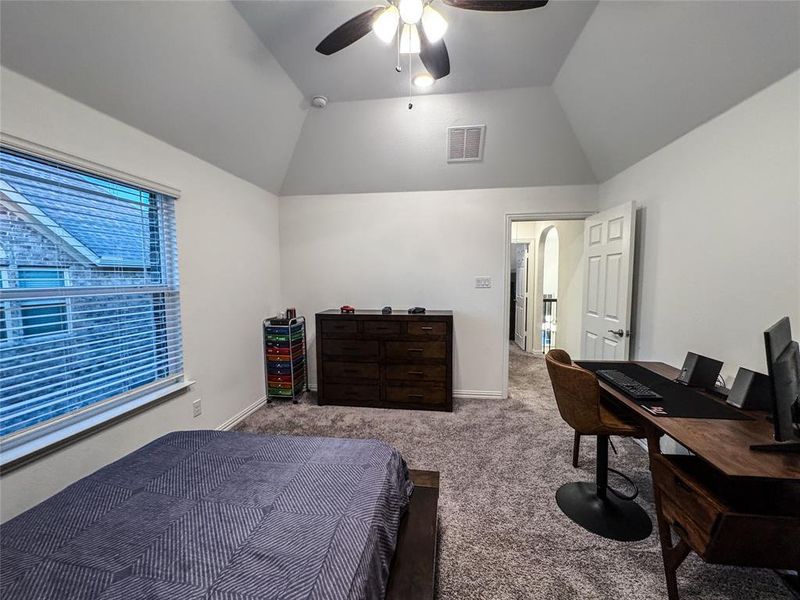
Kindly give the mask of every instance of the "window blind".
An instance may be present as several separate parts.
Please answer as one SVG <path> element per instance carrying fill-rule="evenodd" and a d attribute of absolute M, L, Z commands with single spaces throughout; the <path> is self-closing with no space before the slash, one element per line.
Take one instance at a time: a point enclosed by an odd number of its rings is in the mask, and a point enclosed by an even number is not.
<path fill-rule="evenodd" d="M 183 381 L 183 369 L 174 198 L 4 148 L 0 150 L 0 440 L 5 441 L 48 429 L 117 403 Z"/>

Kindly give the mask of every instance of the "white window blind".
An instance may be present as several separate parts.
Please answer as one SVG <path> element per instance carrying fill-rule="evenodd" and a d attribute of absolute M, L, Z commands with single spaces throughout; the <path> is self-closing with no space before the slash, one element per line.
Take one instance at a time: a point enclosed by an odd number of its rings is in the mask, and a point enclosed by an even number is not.
<path fill-rule="evenodd" d="M 0 441 L 16 440 L 48 430 L 183 380 L 183 374 L 174 198 L 2 148 L 0 162 Z"/>

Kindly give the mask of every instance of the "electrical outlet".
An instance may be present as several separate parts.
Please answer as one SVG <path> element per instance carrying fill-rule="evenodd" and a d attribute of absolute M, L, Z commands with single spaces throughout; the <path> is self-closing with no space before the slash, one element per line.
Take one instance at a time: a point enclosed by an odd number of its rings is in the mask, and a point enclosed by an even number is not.
<path fill-rule="evenodd" d="M 492 278 L 488 276 L 476 276 L 475 279 L 475 288 L 482 289 L 487 289 L 492 287 Z"/>
<path fill-rule="evenodd" d="M 197 417 L 201 415 L 202 413 L 201 398 L 197 398 L 199 399 L 194 400 L 192 405 L 193 407 L 193 417 Z"/>

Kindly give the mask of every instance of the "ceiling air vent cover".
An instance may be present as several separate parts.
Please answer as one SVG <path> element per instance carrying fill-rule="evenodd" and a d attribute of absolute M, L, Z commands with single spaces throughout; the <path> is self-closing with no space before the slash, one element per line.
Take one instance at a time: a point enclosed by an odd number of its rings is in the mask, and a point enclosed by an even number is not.
<path fill-rule="evenodd" d="M 448 154 L 447 158 L 448 162 L 465 162 L 478 161 L 482 160 L 483 150 L 483 144 L 485 136 L 485 125 L 477 125 L 475 126 L 461 126 L 448 128 Z"/>

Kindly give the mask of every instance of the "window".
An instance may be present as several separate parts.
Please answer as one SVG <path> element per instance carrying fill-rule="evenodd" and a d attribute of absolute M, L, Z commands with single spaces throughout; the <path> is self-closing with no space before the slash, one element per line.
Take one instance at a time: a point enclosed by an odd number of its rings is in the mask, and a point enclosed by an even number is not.
<path fill-rule="evenodd" d="M 21 336 L 26 337 L 61 333 L 68 330 L 67 303 L 65 298 L 63 301 L 33 300 L 21 302 L 20 306 Z M 16 282 L 18 288 L 41 288 L 64 287 L 65 283 L 64 271 L 49 269 L 18 269 L 17 273 Z"/>
<path fill-rule="evenodd" d="M 0 302 L 0 342 L 7 340 L 6 308 L 5 303 Z M 0 245 L 0 289 L 6 286 L 5 280 L 6 280 L 4 267 L 7 263 L 7 255 L 2 245 Z"/>
<path fill-rule="evenodd" d="M 183 381 L 182 350 L 174 209 L 175 198 L 3 148 L 0 152 L 0 266 L 0 437 L 3 447 L 77 421 Z"/>

